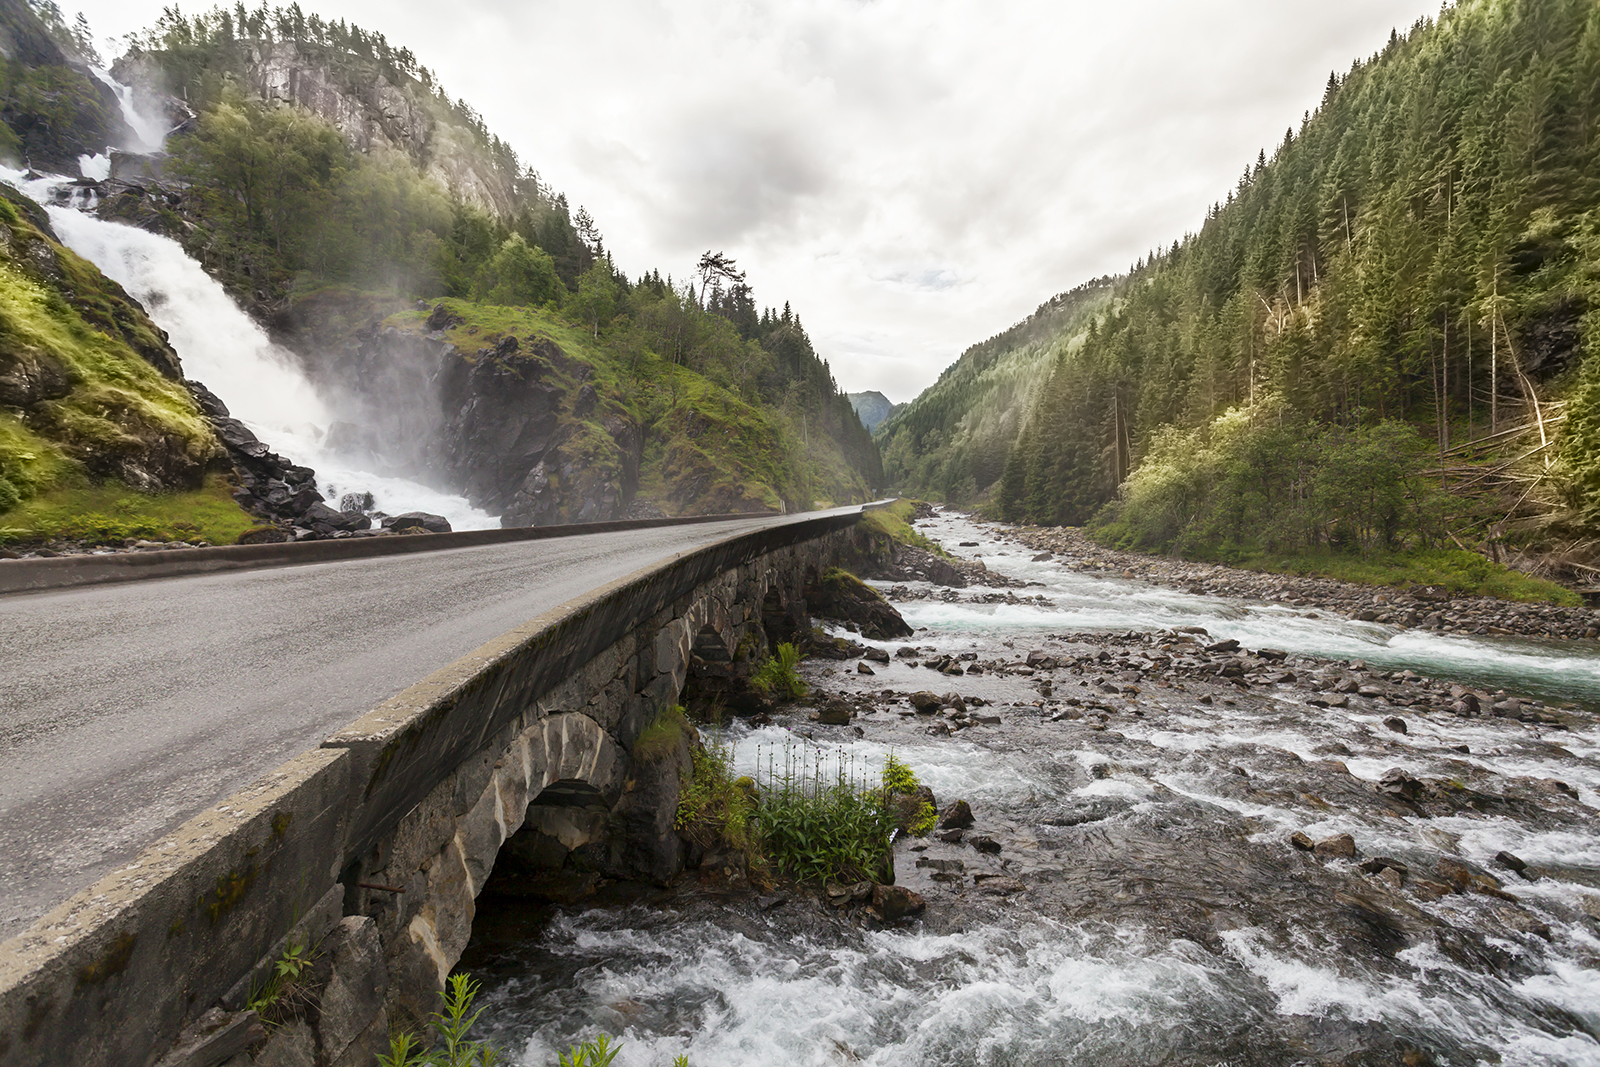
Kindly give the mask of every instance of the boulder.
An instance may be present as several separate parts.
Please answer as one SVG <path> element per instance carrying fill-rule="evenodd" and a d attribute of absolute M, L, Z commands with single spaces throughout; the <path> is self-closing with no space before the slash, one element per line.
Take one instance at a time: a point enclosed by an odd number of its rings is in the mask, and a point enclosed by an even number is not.
<path fill-rule="evenodd" d="M 929 691 L 918 691 L 911 694 L 908 699 L 917 712 L 923 714 L 931 714 L 939 710 L 943 703 L 939 696 Z"/>
<path fill-rule="evenodd" d="M 824 725 L 848 725 L 851 720 L 851 707 L 842 700 L 831 700 L 816 713 L 816 721 Z"/>
<path fill-rule="evenodd" d="M 914 631 L 894 608 L 874 589 L 840 568 L 831 568 L 817 582 L 805 590 L 805 598 L 808 608 L 814 615 L 853 624 L 869 639 L 880 640 L 911 636 Z"/>
<path fill-rule="evenodd" d="M 902 887 L 881 884 L 873 886 L 871 896 L 873 908 L 884 921 L 893 921 L 920 914 L 926 909 L 926 900 L 918 894 Z"/>
<path fill-rule="evenodd" d="M 376 923 L 367 916 L 350 916 L 341 920 L 321 949 L 331 957 L 332 974 L 320 997 L 317 1028 L 323 1057 L 329 1061 L 337 1060 L 353 1042 L 366 1031 L 383 1009 L 388 983 L 388 973 Z"/>
<path fill-rule="evenodd" d="M 386 517 L 381 522 L 382 528 L 391 530 L 397 533 L 412 529 L 420 529 L 430 533 L 445 533 L 452 532 L 452 528 L 448 520 L 441 516 L 422 512 L 409 512 L 399 515 Z"/>
<path fill-rule="evenodd" d="M 937 824 L 938 830 L 961 830 L 974 826 L 975 818 L 968 803 L 964 800 L 958 800 L 944 809 L 940 814 Z"/>
<path fill-rule="evenodd" d="M 1356 843 L 1350 834 L 1341 834 L 1326 838 L 1315 843 L 1314 851 L 1317 856 L 1327 859 L 1331 858 L 1354 859 L 1357 855 Z"/>

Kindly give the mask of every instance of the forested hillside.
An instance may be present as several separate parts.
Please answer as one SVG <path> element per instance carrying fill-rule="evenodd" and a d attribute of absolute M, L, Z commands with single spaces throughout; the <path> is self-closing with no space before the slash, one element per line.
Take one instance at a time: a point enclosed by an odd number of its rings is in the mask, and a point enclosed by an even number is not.
<path fill-rule="evenodd" d="M 246 9 L 242 4 L 191 17 L 170 6 L 151 30 L 131 37 L 112 69 L 175 126 L 162 155 L 116 155 L 111 179 L 97 186 L 99 215 L 172 236 L 260 320 L 291 344 L 317 339 L 304 353 L 314 378 L 355 380 L 335 363 L 361 348 L 398 308 L 447 297 L 462 321 L 528 325 L 527 343 L 557 337 L 631 415 L 618 446 L 632 457 L 607 509 L 621 515 L 637 489 L 653 508 L 673 513 L 722 506 L 800 506 L 865 498 L 882 477 L 877 449 L 790 307 L 761 309 L 735 261 L 716 253 L 678 266 L 676 276 L 653 268 L 631 278 L 612 260 L 595 219 L 543 182 L 465 101 L 452 99 L 412 52 L 360 27 L 290 7 Z M 553 469 L 593 451 L 578 441 L 591 431 L 568 399 L 543 457 Z M 735 409 L 745 412 L 761 445 L 759 461 L 698 439 Z M 693 469 L 693 485 L 679 486 L 674 477 Z M 473 326 L 467 360 L 483 340 Z M 698 460 L 674 465 L 665 457 L 692 455 Z M 563 521 L 584 509 L 561 506 Z"/>
<path fill-rule="evenodd" d="M 1057 358 L 1076 350 L 1089 323 L 1105 307 L 1112 290 L 1112 279 L 1103 278 L 1050 298 L 1029 317 L 996 336 L 969 348 L 929 389 L 895 411 L 877 430 L 889 482 L 909 494 L 935 498 L 958 504 L 971 504 L 992 495 L 1037 389 Z"/>
<path fill-rule="evenodd" d="M 1322 104 L 1254 162 L 1195 232 L 1154 253 L 1117 284 L 1078 348 L 1057 343 L 1053 369 L 1006 464 L 997 510 L 1009 520 L 1081 524 L 1110 502 L 1111 533 L 1132 544 L 1192 550 L 1436 544 L 1486 535 L 1586 553 L 1584 537 L 1600 520 L 1600 255 L 1600 10 L 1591 0 L 1467 0 L 1392 37 L 1382 52 L 1329 79 Z M 890 471 L 912 470 L 929 452 L 908 460 L 889 436 Z"/>

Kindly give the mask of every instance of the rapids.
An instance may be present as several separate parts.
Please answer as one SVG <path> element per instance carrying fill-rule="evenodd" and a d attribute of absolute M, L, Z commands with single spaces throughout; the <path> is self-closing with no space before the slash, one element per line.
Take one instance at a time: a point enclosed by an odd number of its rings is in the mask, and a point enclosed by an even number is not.
<path fill-rule="evenodd" d="M 1318 709 L 1294 686 L 1148 685 L 1114 696 L 1089 688 L 1088 672 L 1056 670 L 1048 697 L 1035 677 L 999 670 L 948 678 L 896 658 L 865 677 L 850 663 L 808 661 L 802 669 L 814 689 L 858 700 L 852 727 L 820 727 L 797 712 L 759 729 L 736 723 L 725 733 L 745 774 L 795 746 L 869 776 L 891 750 L 946 802 L 966 798 L 998 855 L 930 838 L 896 845 L 897 880 L 929 900 L 921 920 L 890 928 L 790 889 L 759 897 L 688 882 L 623 905 L 531 911 L 485 893 L 463 966 L 485 982 L 483 1029 L 524 1065 L 543 1067 L 573 1043 L 603 1031 L 623 1039 L 618 1067 L 665 1066 L 680 1054 L 699 1067 L 798 1065 L 1255 1064 L 1600 1064 L 1600 728 L 1588 711 L 1569 711 L 1571 728 L 1402 708 L 1409 730 L 1395 733 L 1376 701 Z M 989 527 L 947 514 L 918 528 L 1007 575 L 1039 582 L 1046 605 L 972 604 L 990 590 L 900 604 L 923 655 L 973 653 L 979 663 L 1020 662 L 1027 652 L 1149 654 L 1156 631 L 1186 625 L 1291 652 L 1286 665 L 1301 674 L 1343 668 L 1349 657 L 1600 707 L 1600 664 L 1592 643 L 1434 637 L 1338 619 L 1304 619 L 1280 606 L 1198 597 L 1040 562 Z M 941 736 L 902 702 L 917 688 L 981 697 L 1002 721 Z M 1410 806 L 1384 797 L 1378 779 L 1395 767 L 1441 785 L 1443 799 Z M 1296 830 L 1318 839 L 1350 833 L 1361 853 L 1356 861 L 1301 853 L 1286 840 Z M 1361 870 L 1359 860 L 1381 856 L 1408 869 L 1404 888 Z M 1495 891 L 1451 892 L 1443 871 L 1495 876 Z M 1526 863 L 1531 880 L 1515 876 L 1495 858 L 1504 851 Z"/>

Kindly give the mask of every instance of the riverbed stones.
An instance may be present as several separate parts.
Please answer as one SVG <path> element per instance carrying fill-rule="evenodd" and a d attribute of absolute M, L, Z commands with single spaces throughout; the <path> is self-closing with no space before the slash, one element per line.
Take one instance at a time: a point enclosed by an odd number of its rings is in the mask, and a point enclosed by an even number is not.
<path fill-rule="evenodd" d="M 912 693 L 908 699 L 918 714 L 932 714 L 938 711 L 943 705 L 942 698 L 930 691 L 923 690 Z"/>
<path fill-rule="evenodd" d="M 871 896 L 873 908 L 884 921 L 891 922 L 922 914 L 926 908 L 926 899 L 913 891 L 903 887 L 879 884 L 872 887 Z"/>
<path fill-rule="evenodd" d="M 1348 833 L 1330 836 L 1316 842 L 1313 851 L 1319 857 L 1325 859 L 1354 859 L 1357 855 L 1357 848 L 1353 837 Z"/>
<path fill-rule="evenodd" d="M 815 719 L 820 725 L 847 725 L 851 722 L 852 712 L 850 707 L 845 701 L 836 699 L 829 701 L 816 712 Z"/>
<path fill-rule="evenodd" d="M 975 825 L 975 818 L 969 804 L 964 800 L 957 800 L 942 811 L 936 825 L 939 830 L 963 830 Z"/>

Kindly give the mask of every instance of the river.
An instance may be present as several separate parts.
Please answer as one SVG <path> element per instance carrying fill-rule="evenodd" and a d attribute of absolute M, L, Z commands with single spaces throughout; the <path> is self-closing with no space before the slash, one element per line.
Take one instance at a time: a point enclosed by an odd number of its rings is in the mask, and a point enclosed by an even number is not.
<path fill-rule="evenodd" d="M 897 659 L 864 676 L 850 663 L 807 661 L 812 688 L 870 702 L 849 728 L 812 725 L 801 710 L 758 729 L 736 724 L 726 731 L 745 770 L 790 745 L 869 769 L 892 750 L 946 801 L 967 799 L 978 820 L 965 843 L 902 839 L 896 850 L 898 881 L 928 898 L 927 913 L 908 925 L 886 926 L 794 891 L 759 897 L 690 886 L 611 906 L 530 911 L 484 898 L 464 966 L 485 981 L 483 1029 L 524 1065 L 554 1064 L 558 1050 L 603 1031 L 623 1040 L 618 1067 L 665 1065 L 681 1054 L 697 1067 L 824 1065 L 1600 1064 L 1600 726 L 1600 659 L 1594 643 L 1441 637 L 1295 612 L 1281 605 L 1194 596 L 1042 562 L 995 527 L 945 513 L 918 528 L 998 573 L 1042 584 L 1009 591 L 1044 603 L 973 603 L 1008 592 L 975 588 L 897 605 L 918 634 L 908 642 L 865 643 L 974 657 L 988 671 L 949 678 Z M 1284 667 L 1302 677 L 1350 670 L 1350 660 L 1508 689 L 1561 713 L 1563 725 L 1454 716 L 1425 702 L 1399 709 L 1362 697 L 1345 708 L 1311 706 L 1304 684 L 1233 686 L 1146 671 L 1136 687 L 1105 678 L 1122 662 L 1149 664 L 1179 625 L 1289 652 Z M 919 688 L 982 698 L 1001 720 L 950 734 L 902 702 Z M 1315 840 L 1350 833 L 1358 858 L 1314 856 L 1287 841 L 1296 830 Z M 1416 804 L 1384 794 L 1379 781 L 1393 768 L 1431 786 Z M 1032 674 L 993 669 L 1035 650 L 1058 656 L 1064 668 Z M 1495 859 L 1503 851 L 1526 865 L 1524 878 Z M 970 847 L 978 833 L 1001 847 L 996 855 Z M 1398 709 L 1407 732 L 1383 725 Z M 1449 892 L 1452 877 L 1479 891 Z M 1361 870 L 1375 856 L 1392 870 Z"/>

